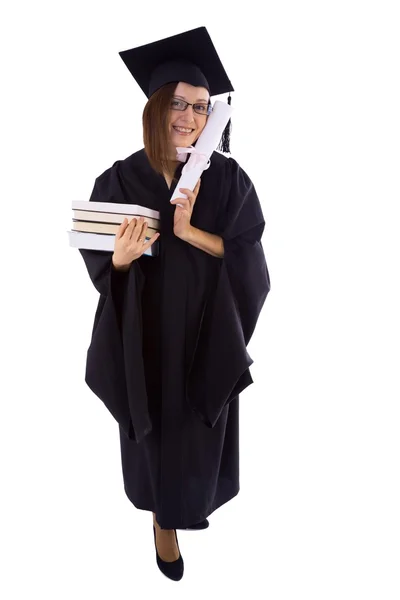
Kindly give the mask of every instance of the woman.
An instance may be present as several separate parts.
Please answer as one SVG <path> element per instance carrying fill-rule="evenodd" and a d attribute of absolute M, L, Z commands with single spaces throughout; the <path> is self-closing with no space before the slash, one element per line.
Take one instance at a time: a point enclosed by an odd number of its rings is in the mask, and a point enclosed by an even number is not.
<path fill-rule="evenodd" d="M 119 424 L 123 475 L 126 494 L 136 508 L 152 511 L 157 563 L 162 572 L 173 580 L 180 580 L 183 574 L 183 562 L 176 535 L 176 529 L 202 529 L 208 526 L 207 516 L 239 492 L 239 393 L 252 383 L 249 367 L 252 362 L 246 349 L 271 284 L 260 240 L 264 227 L 264 220 L 254 186 L 235 160 L 214 152 L 210 164 L 193 191 L 181 189 L 182 196 L 169 202 L 184 166 L 175 148 L 193 146 L 205 127 L 210 109 L 210 95 L 233 90 L 204 27 L 121 54 L 131 72 L 149 97 L 143 115 L 144 148 L 125 159 L 117 162 L 97 179 L 90 200 L 138 204 L 160 212 L 161 231 L 146 241 L 147 224 L 141 219 L 124 220 L 117 233 L 113 253 L 81 250 L 90 276 L 100 295 L 87 362 L 86 383 L 103 401 Z M 144 252 L 156 243 L 160 246 L 158 256 L 145 256 Z"/>

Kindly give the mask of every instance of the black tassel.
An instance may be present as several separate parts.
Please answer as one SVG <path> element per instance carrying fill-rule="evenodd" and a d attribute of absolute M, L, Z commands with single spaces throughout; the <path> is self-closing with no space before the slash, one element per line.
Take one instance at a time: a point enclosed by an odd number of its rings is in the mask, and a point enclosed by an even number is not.
<path fill-rule="evenodd" d="M 224 153 L 230 153 L 230 146 L 231 124 L 231 120 L 230 118 L 224 130 L 219 144 L 217 149 L 223 152 Z M 229 92 L 228 100 L 228 104 L 231 105 L 231 96 Z"/>

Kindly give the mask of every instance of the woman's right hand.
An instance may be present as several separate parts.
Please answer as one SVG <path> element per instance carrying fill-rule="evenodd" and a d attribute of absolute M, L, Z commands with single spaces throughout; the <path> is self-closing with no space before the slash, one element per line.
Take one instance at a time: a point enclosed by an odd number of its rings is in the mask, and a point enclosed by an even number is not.
<path fill-rule="evenodd" d="M 128 270 L 132 261 L 138 259 L 160 236 L 159 232 L 155 233 L 152 238 L 145 242 L 147 229 L 148 225 L 141 216 L 139 219 L 133 218 L 129 223 L 126 217 L 122 223 L 117 232 L 115 240 L 114 251 L 112 258 L 112 263 L 117 270 Z"/>

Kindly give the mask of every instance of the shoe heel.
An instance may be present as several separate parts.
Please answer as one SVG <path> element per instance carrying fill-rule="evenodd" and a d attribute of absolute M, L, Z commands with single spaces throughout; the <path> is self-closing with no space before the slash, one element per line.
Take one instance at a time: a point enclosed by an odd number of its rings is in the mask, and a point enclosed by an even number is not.
<path fill-rule="evenodd" d="M 156 532 L 154 524 L 153 526 L 154 541 L 155 547 L 157 564 L 160 570 L 164 575 L 170 579 L 175 581 L 179 581 L 183 576 L 184 568 L 184 564 L 182 556 L 180 550 L 177 536 L 175 528 L 174 531 L 178 548 L 180 555 L 176 561 L 170 562 L 163 561 L 160 557 L 157 550 L 156 539 Z"/>

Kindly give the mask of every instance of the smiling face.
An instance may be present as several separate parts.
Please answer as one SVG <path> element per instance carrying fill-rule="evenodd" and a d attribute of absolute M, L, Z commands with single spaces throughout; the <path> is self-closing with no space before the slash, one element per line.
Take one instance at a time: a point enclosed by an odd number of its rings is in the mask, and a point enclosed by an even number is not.
<path fill-rule="evenodd" d="M 175 148 L 180 146 L 187 147 L 191 145 L 197 140 L 204 128 L 207 122 L 207 114 L 199 114 L 193 110 L 193 106 L 187 106 L 186 110 L 182 111 L 170 109 L 169 114 L 169 133 L 171 144 Z M 179 82 L 175 90 L 173 97 L 177 99 L 183 100 L 191 104 L 196 103 L 208 104 L 209 100 L 209 93 L 206 88 L 193 86 L 183 82 Z"/>

